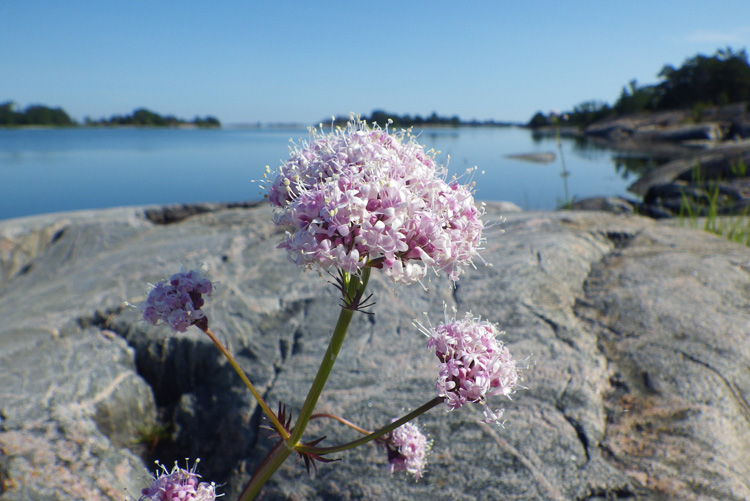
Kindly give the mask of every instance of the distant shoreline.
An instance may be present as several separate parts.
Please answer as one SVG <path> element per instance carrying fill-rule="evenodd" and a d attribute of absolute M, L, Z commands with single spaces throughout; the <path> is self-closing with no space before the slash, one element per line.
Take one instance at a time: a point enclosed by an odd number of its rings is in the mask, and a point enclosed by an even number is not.
<path fill-rule="evenodd" d="M 88 130 L 97 129 L 154 129 L 158 130 L 171 129 L 221 129 L 226 127 L 218 126 L 200 126 L 188 123 L 186 124 L 161 126 L 157 125 L 133 125 L 129 124 L 119 125 L 84 125 L 86 124 L 73 125 L 0 125 L 0 130 L 17 130 L 21 129 L 26 130 L 66 130 L 68 129 L 73 130 L 84 129 Z"/>
<path fill-rule="evenodd" d="M 217 126 L 201 126 L 188 123 L 186 124 L 161 126 L 155 125 L 116 124 L 112 125 L 88 125 L 84 124 L 70 125 L 0 125 L 0 130 L 64 130 L 69 129 L 73 130 L 82 129 L 90 130 L 95 129 L 153 129 L 158 130 L 171 129 L 194 130 L 218 129 L 223 130 L 271 130 L 294 129 L 306 129 L 310 127 L 317 127 L 322 124 L 311 125 L 300 123 L 230 123 Z M 504 123 L 482 124 L 463 123 L 458 125 L 433 124 L 405 125 L 391 125 L 391 128 L 400 129 L 441 129 L 445 130 L 465 128 L 505 128 L 515 127 L 528 129 L 527 125 L 520 123 Z"/>

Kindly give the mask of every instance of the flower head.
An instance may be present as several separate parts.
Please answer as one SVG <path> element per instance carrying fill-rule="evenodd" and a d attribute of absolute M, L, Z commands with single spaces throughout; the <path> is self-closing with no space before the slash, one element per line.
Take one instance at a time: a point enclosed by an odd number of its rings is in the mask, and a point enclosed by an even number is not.
<path fill-rule="evenodd" d="M 376 126 L 372 129 L 359 119 L 351 119 L 346 128 L 327 134 L 311 129 L 311 141 L 300 147 L 293 147 L 288 161 L 282 165 L 268 188 L 267 196 L 271 205 L 277 209 L 274 219 L 275 224 L 288 228 L 286 238 L 278 247 L 286 249 L 291 261 L 303 267 L 318 266 L 327 270 L 333 267 L 355 274 L 367 266 L 381 268 L 397 283 L 412 283 L 424 277 L 428 267 L 447 273 L 452 280 L 457 280 L 464 265 L 471 263 L 482 239 L 482 211 L 476 208 L 470 187 L 446 181 L 447 170 L 434 162 L 434 153 L 426 153 L 409 132 L 392 133 Z"/>
<path fill-rule="evenodd" d="M 188 327 L 201 321 L 206 323 L 205 316 L 201 308 L 204 303 L 203 294 L 211 295 L 213 285 L 210 280 L 203 278 L 198 270 L 192 270 L 185 273 L 181 272 L 172 275 L 168 282 L 161 281 L 152 288 L 145 303 L 140 306 L 144 319 L 155 326 L 161 320 L 168 324 L 174 331 L 185 332 Z"/>
<path fill-rule="evenodd" d="M 180 468 L 176 462 L 171 472 L 157 461 L 157 465 L 162 469 L 156 472 L 153 484 L 148 488 L 143 489 L 139 501 L 214 501 L 216 496 L 214 483 L 199 482 L 200 476 L 195 471 L 200 460 L 196 460 L 191 470 Z"/>
<path fill-rule="evenodd" d="M 486 403 L 487 397 L 497 395 L 509 397 L 519 380 L 516 364 L 507 348 L 497 338 L 498 332 L 494 324 L 473 317 L 468 312 L 462 320 L 452 319 L 438 325 L 432 329 L 421 328 L 429 337 L 427 347 L 434 350 L 439 360 L 439 374 L 436 385 L 439 396 L 443 397 L 450 410 L 457 409 L 469 401 L 483 405 L 486 423 L 501 423 L 503 409 L 492 410 Z"/>
<path fill-rule="evenodd" d="M 388 468 L 390 474 L 396 471 L 406 471 L 414 475 L 416 480 L 420 478 L 424 469 L 426 456 L 429 451 L 432 442 L 427 440 L 416 425 L 409 423 L 405 423 L 391 432 L 385 437 L 384 444 L 387 450 L 389 463 Z"/>

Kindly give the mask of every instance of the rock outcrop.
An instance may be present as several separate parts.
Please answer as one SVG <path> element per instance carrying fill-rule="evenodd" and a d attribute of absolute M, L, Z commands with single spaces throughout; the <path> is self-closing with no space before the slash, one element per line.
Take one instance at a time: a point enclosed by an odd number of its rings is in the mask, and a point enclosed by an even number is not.
<path fill-rule="evenodd" d="M 375 427 L 433 398 L 436 362 L 412 321 L 426 313 L 434 324 L 456 308 L 500 323 L 505 344 L 526 364 L 524 387 L 504 404 L 507 421 L 503 429 L 480 424 L 480 408 L 435 409 L 418 420 L 423 429 L 435 441 L 425 476 L 417 483 L 402 475 L 388 476 L 384 451 L 368 446 L 338 455 L 343 461 L 320 466 L 316 477 L 309 480 L 300 461 L 289 460 L 265 488 L 263 499 L 619 499 L 750 499 L 750 360 L 748 292 L 750 288 L 750 250 L 698 231 L 670 227 L 640 216 L 568 211 L 509 213 L 505 222 L 489 228 L 483 257 L 493 265 L 470 270 L 453 289 L 443 276 L 422 287 L 394 287 L 375 272 L 371 280 L 375 316 L 357 314 L 318 409 L 346 416 L 365 427 Z M 271 210 L 264 206 L 189 212 L 177 218 L 135 208 L 41 216 L 0 222 L 0 482 L 3 499 L 137 499 L 156 458 L 169 465 L 175 459 L 200 457 L 203 480 L 215 480 L 232 500 L 272 444 L 252 397 L 206 337 L 194 327 L 179 336 L 142 322 L 132 306 L 145 298 L 146 284 L 165 278 L 179 267 L 205 263 L 218 287 L 205 307 L 213 331 L 222 339 L 272 406 L 281 400 L 297 413 L 327 344 L 338 307 L 335 288 L 314 272 L 301 273 L 275 246 L 282 234 L 270 224 Z M 330 445 L 354 438 L 345 427 L 319 419 L 310 427 L 310 437 L 324 436 Z M 501 220 L 497 205 L 487 204 L 487 220 Z"/>
<path fill-rule="evenodd" d="M 594 123 L 585 128 L 584 135 L 601 138 L 616 143 L 630 143 L 644 145 L 651 143 L 684 143 L 688 145 L 709 145 L 717 142 L 749 137 L 745 134 L 750 116 L 746 110 L 746 102 L 719 107 L 708 107 L 702 110 L 700 114 L 693 110 L 677 110 L 654 112 L 647 112 L 606 119 Z"/>
<path fill-rule="evenodd" d="M 700 121 L 696 122 L 695 113 L 685 110 L 645 113 L 602 120 L 587 127 L 580 134 L 595 142 L 603 142 L 607 147 L 626 153 L 623 161 L 627 164 L 627 154 L 643 155 L 656 159 L 659 165 L 641 175 L 627 190 L 643 198 L 629 202 L 638 213 L 656 218 L 666 218 L 685 213 L 701 216 L 713 212 L 726 215 L 746 214 L 750 205 L 750 176 L 747 170 L 750 160 L 750 138 L 748 134 L 750 119 L 744 103 L 734 105 L 706 108 Z"/>
<path fill-rule="evenodd" d="M 695 152 L 672 161 L 646 173 L 630 186 L 629 190 L 641 196 L 647 196 L 649 191 L 652 187 L 679 180 L 685 183 L 709 180 L 726 180 L 748 176 L 747 167 L 750 163 L 750 139 L 726 143 L 709 150 Z"/>

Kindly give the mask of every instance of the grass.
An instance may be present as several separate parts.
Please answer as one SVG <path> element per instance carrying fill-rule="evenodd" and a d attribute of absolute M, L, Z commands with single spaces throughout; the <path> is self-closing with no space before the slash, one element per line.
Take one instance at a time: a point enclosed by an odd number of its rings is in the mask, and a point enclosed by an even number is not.
<path fill-rule="evenodd" d="M 692 171 L 692 184 L 705 187 L 707 195 L 706 199 L 700 200 L 690 196 L 683 191 L 679 216 L 680 221 L 684 224 L 689 221 L 692 227 L 699 228 L 729 240 L 750 247 L 750 205 L 745 207 L 740 213 L 729 215 L 720 215 L 719 206 L 720 191 L 719 180 L 704 180 L 697 164 Z M 744 177 L 747 172 L 747 166 L 741 159 L 739 162 L 730 164 L 730 170 L 735 177 Z"/>
<path fill-rule="evenodd" d="M 562 166 L 562 170 L 560 175 L 563 181 L 564 197 L 562 201 L 557 201 L 559 209 L 572 209 L 574 198 L 569 197 L 568 182 L 568 178 L 570 174 L 566 167 L 561 138 L 561 128 L 560 119 L 567 120 L 567 114 L 562 117 L 554 117 L 553 121 L 555 128 L 556 142 Z"/>

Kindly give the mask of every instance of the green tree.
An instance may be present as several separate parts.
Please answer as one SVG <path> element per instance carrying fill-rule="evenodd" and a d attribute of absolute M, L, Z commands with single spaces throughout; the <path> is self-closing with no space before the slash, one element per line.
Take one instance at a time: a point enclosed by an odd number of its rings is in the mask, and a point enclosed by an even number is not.
<path fill-rule="evenodd" d="M 690 107 L 700 103 L 715 105 L 720 105 L 750 100 L 750 67 L 745 49 L 735 52 L 731 48 L 719 49 L 714 56 L 708 57 L 700 54 L 688 59 L 678 69 L 668 64 L 663 67 L 658 76 L 663 80 L 656 88 L 659 109 L 673 109 Z"/>
<path fill-rule="evenodd" d="M 191 123 L 198 127 L 221 127 L 220 121 L 216 118 L 211 116 L 207 116 L 203 118 L 196 116 Z"/>
<path fill-rule="evenodd" d="M 19 124 L 26 125 L 39 125 L 62 126 L 68 126 L 76 124 L 65 111 L 60 108 L 52 108 L 42 105 L 29 105 L 24 111 L 20 120 Z"/>
<path fill-rule="evenodd" d="M 540 111 L 538 111 L 530 120 L 527 125 L 528 127 L 535 128 L 541 127 L 545 126 L 550 125 L 550 121 L 548 120 L 547 116 Z"/>
<path fill-rule="evenodd" d="M 163 117 L 144 108 L 140 108 L 135 110 L 132 115 L 132 123 L 141 126 L 164 126 L 168 125 L 168 121 Z"/>
<path fill-rule="evenodd" d="M 391 118 L 385 111 L 381 110 L 374 110 L 371 115 L 368 121 L 370 123 L 376 122 L 379 126 L 384 127 L 388 124 L 388 119 Z"/>
<path fill-rule="evenodd" d="M 619 115 L 636 113 L 655 108 L 657 95 L 655 87 L 652 86 L 638 87 L 637 81 L 634 79 L 629 82 L 628 86 L 623 88 L 620 97 L 614 106 L 615 112 Z"/>
<path fill-rule="evenodd" d="M 590 100 L 592 101 L 586 101 L 574 107 L 573 111 L 567 114 L 569 115 L 568 120 L 570 124 L 584 127 L 594 122 L 610 116 L 612 114 L 612 110 L 608 103 L 601 101 Z"/>
<path fill-rule="evenodd" d="M 18 125 L 21 118 L 21 114 L 15 111 L 17 107 L 13 101 L 8 101 L 4 103 L 0 103 L 0 125 Z"/>

